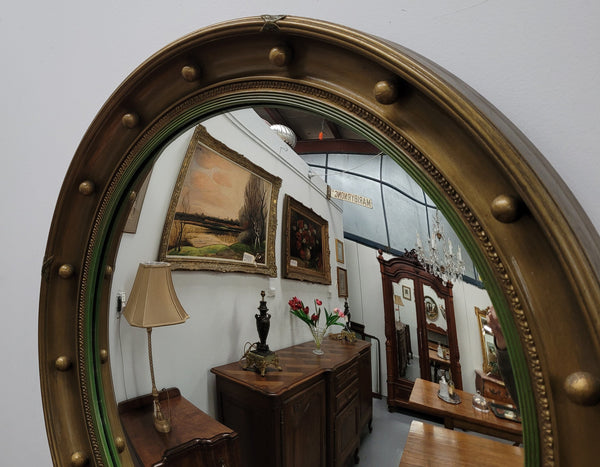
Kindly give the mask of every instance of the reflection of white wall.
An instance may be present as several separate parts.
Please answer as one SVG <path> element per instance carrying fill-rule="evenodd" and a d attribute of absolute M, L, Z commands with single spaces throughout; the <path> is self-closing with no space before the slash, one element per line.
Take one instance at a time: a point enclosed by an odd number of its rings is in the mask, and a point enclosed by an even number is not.
<path fill-rule="evenodd" d="M 387 394 L 387 389 L 385 383 L 387 376 L 385 361 L 385 328 L 383 307 L 382 284 L 376 250 L 351 241 L 345 240 L 346 250 L 352 253 L 347 256 L 348 276 L 353 285 L 350 289 L 348 298 L 354 321 L 363 322 L 367 332 L 378 337 L 382 343 L 382 388 L 383 394 Z M 463 390 L 470 392 L 475 392 L 475 369 L 482 369 L 482 355 L 477 322 L 474 307 L 484 308 L 492 304 L 487 292 L 474 286 L 460 281 L 453 289 L 453 294 L 457 334 L 462 372 Z M 416 321 L 411 327 L 411 338 L 413 350 L 416 354 L 417 350 Z M 414 311 L 414 291 L 411 289 L 412 301 L 403 300 L 406 308 L 412 306 Z M 401 286 L 394 290 L 401 293 Z M 392 256 L 384 254 L 384 258 L 388 259 Z"/>
<path fill-rule="evenodd" d="M 385 326 L 383 308 L 382 282 L 379 272 L 379 264 L 376 259 L 376 253 L 373 249 L 367 248 L 355 242 L 344 239 L 345 257 L 348 278 L 349 290 L 348 300 L 352 321 L 364 324 L 366 332 L 377 337 L 381 345 L 380 353 L 381 381 L 380 393 L 387 394 L 386 382 L 385 339 Z M 372 369 L 373 377 L 377 379 L 377 362 L 373 354 Z M 378 351 L 374 343 L 372 349 L 374 354 Z M 377 391 L 377 384 L 372 387 Z"/>
<path fill-rule="evenodd" d="M 475 376 L 474 371 L 482 368 L 483 357 L 481 349 L 481 345 L 475 307 L 483 309 L 491 305 L 491 301 L 486 291 L 460 281 L 458 284 L 454 285 L 453 290 L 457 336 L 459 343 L 460 359 L 462 367 L 463 383 L 465 390 L 471 392 L 475 392 L 475 385 L 474 387 Z"/>
<path fill-rule="evenodd" d="M 180 301 L 191 317 L 185 324 L 155 329 L 153 333 L 153 353 L 157 387 L 178 386 L 191 401 L 207 412 L 214 413 L 214 379 L 208 370 L 212 367 L 238 360 L 242 355 L 245 343 L 258 341 L 254 316 L 259 303 L 261 289 L 275 294 L 266 298 L 271 315 L 271 327 L 267 342 L 273 350 L 311 339 L 308 328 L 287 312 L 287 302 L 294 294 L 312 306 L 313 298 L 320 298 L 328 308 L 343 307 L 343 300 L 337 297 L 334 238 L 343 238 L 341 210 L 326 199 L 325 183 L 318 177 L 308 178 L 308 166 L 251 110 L 240 110 L 224 116 L 215 117 L 203 123 L 211 135 L 283 180 L 279 197 L 276 251 L 278 260 L 281 245 L 283 197 L 287 193 L 329 221 L 332 286 L 320 285 L 281 278 L 281 265 L 277 263 L 279 278 L 270 278 L 263 275 L 198 271 L 175 271 L 172 276 Z M 193 128 L 170 144 L 156 163 L 143 205 L 137 232 L 123 235 L 113 280 L 113 297 L 119 291 L 130 292 L 139 261 L 156 260 L 161 233 L 172 192 Z M 113 303 L 110 313 L 110 340 L 114 386 L 118 401 L 150 391 L 150 381 L 145 330 L 131 327 L 124 319 L 117 320 Z"/>

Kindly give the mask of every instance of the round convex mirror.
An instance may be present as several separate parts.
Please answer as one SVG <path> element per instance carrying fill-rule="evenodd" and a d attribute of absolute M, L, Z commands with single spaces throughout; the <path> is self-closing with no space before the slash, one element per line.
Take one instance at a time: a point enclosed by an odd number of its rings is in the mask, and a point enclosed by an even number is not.
<path fill-rule="evenodd" d="M 53 461 L 58 465 L 132 465 L 118 414 L 112 381 L 108 315 L 117 249 L 130 207 L 130 192 L 137 191 L 166 144 L 196 124 L 218 113 L 247 106 L 292 106 L 348 125 L 397 161 L 423 187 L 453 227 L 478 267 L 505 331 L 521 402 L 526 462 L 531 465 L 596 459 L 593 449 L 600 408 L 597 404 L 600 351 L 597 340 L 598 324 L 593 314 L 600 300 L 597 240 L 573 199 L 533 146 L 497 111 L 456 78 L 405 49 L 343 27 L 309 19 L 290 17 L 263 17 L 233 21 L 207 28 L 171 44 L 144 63 L 120 86 L 99 113 L 83 139 L 65 179 L 53 219 L 45 256 L 40 305 L 40 361 L 43 403 Z"/>

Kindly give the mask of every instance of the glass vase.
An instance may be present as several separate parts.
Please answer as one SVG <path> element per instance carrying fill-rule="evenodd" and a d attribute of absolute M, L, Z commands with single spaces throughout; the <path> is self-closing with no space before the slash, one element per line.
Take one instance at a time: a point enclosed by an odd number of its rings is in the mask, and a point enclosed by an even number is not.
<path fill-rule="evenodd" d="M 325 335 L 327 329 L 318 327 L 311 326 L 310 328 L 315 344 L 315 349 L 313 349 L 313 353 L 317 355 L 323 355 L 324 353 L 321 347 L 323 339 Z"/>

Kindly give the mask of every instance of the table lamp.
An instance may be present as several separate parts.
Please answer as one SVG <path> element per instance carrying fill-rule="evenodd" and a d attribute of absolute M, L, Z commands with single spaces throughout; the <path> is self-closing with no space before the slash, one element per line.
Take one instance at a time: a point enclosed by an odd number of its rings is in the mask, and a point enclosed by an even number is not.
<path fill-rule="evenodd" d="M 170 264 L 165 262 L 147 262 L 140 263 L 127 305 L 125 306 L 123 314 L 131 326 L 147 328 L 149 358 L 152 386 L 153 406 L 154 410 L 153 415 L 154 425 L 157 431 L 167 434 L 171 429 L 170 420 L 164 416 L 161 410 L 158 391 L 156 387 L 153 364 L 151 337 L 152 328 L 183 323 L 189 317 L 181 305 L 176 295 L 171 276 Z"/>

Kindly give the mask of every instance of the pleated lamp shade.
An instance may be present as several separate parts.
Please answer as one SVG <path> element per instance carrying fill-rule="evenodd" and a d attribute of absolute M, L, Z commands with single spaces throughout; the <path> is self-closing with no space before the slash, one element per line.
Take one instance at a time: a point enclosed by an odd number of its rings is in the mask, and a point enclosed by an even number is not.
<path fill-rule="evenodd" d="M 130 295 L 123 313 L 130 325 L 144 328 L 148 328 L 178 324 L 185 322 L 189 317 L 178 300 L 172 280 L 170 264 L 165 262 L 146 262 L 140 263 Z"/>

